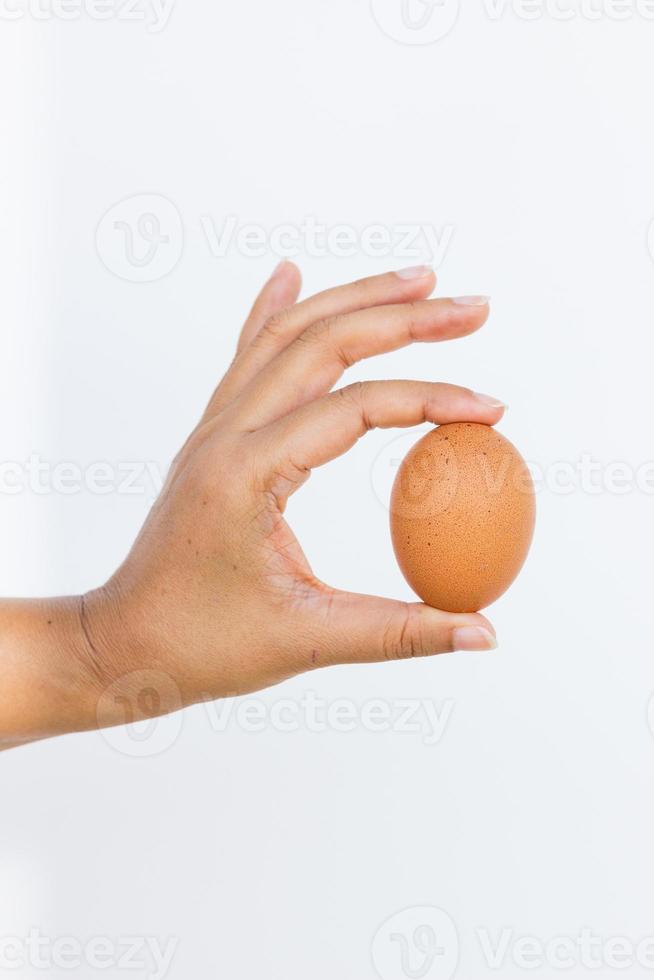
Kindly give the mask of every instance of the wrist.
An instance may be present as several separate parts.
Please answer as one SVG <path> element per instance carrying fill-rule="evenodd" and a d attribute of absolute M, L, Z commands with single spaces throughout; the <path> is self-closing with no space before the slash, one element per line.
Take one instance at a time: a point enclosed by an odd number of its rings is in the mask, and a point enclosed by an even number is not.
<path fill-rule="evenodd" d="M 38 600 L 7 600 L 0 602 L 0 660 L 3 672 L 3 684 L 0 690 L 0 743 L 19 744 L 58 734 L 88 729 L 94 725 L 94 705 L 97 698 L 88 664 L 87 647 L 79 616 L 79 596 Z"/>
<path fill-rule="evenodd" d="M 87 685 L 92 703 L 92 727 L 102 728 L 148 720 L 180 709 L 183 705 L 178 685 L 168 672 L 166 663 L 157 653 L 158 648 L 148 613 L 134 600 L 124 596 L 117 581 L 111 580 L 107 585 L 79 597 L 79 621 L 85 649 L 84 657 Z"/>

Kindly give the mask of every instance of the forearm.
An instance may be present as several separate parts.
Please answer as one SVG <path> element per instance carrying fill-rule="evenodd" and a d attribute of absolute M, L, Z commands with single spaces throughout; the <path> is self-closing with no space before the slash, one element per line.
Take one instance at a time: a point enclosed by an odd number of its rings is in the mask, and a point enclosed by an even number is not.
<path fill-rule="evenodd" d="M 95 726 L 98 685 L 94 684 L 88 644 L 81 617 L 81 601 L 79 596 L 53 599 L 0 601 L 0 668 L 2 679 L 0 686 L 0 748 L 7 748 L 55 735 L 86 730 Z"/>

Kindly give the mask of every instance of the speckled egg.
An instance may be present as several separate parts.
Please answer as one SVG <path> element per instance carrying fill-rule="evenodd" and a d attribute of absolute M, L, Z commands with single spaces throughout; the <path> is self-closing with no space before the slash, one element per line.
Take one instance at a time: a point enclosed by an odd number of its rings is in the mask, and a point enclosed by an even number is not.
<path fill-rule="evenodd" d="M 533 482 L 526 464 L 513 445 L 494 428 L 474 423 L 455 423 L 441 426 L 430 432 L 412 448 L 400 466 L 391 495 L 391 532 L 394 549 L 403 574 L 415 592 L 428 605 L 451 612 L 476 612 L 486 607 L 500 597 L 516 578 L 528 554 L 535 525 L 535 499 Z"/>

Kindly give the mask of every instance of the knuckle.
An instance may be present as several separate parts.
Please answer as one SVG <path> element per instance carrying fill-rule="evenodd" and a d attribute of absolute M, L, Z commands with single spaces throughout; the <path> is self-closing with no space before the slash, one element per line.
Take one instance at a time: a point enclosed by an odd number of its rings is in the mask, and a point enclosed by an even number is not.
<path fill-rule="evenodd" d="M 419 321 L 420 314 L 424 308 L 423 304 L 422 304 L 417 301 L 412 301 L 404 304 L 404 313 L 407 331 L 411 340 L 415 339 L 416 335 L 416 328 Z"/>
<path fill-rule="evenodd" d="M 420 617 L 419 610 L 410 603 L 406 603 L 401 613 L 397 615 L 387 627 L 384 637 L 384 657 L 389 660 L 402 660 L 425 656 L 430 652 L 427 648 L 426 639 L 420 624 Z"/>
<path fill-rule="evenodd" d="M 301 343 L 314 344 L 329 344 L 335 320 L 330 318 L 317 321 L 308 326 L 303 332 L 298 339 Z"/>
<path fill-rule="evenodd" d="M 278 311 L 267 319 L 256 338 L 259 342 L 274 344 L 286 340 L 289 334 L 291 323 L 291 311 L 288 307 Z"/>
<path fill-rule="evenodd" d="M 344 370 L 352 366 L 356 359 L 351 356 L 342 344 L 340 337 L 343 320 L 341 316 L 334 316 L 316 322 L 307 328 L 299 338 L 300 343 L 316 346 L 327 352 L 330 357 L 336 357 Z"/>
<path fill-rule="evenodd" d="M 337 395 L 348 405 L 354 405 L 359 408 L 366 398 L 369 385 L 368 382 L 359 381 L 353 382 L 339 389 Z"/>
<path fill-rule="evenodd" d="M 416 382 L 416 394 L 422 397 L 425 407 L 435 412 L 439 411 L 448 416 L 452 413 L 456 414 L 459 410 L 465 410 L 466 405 L 462 390 L 454 386 L 438 382 Z"/>
<path fill-rule="evenodd" d="M 366 431 L 370 430 L 375 427 L 370 418 L 368 410 L 369 397 L 371 390 L 371 382 L 358 381 L 350 384 L 338 390 L 335 394 L 336 397 L 347 413 L 351 413 L 353 409 L 361 418 Z"/>

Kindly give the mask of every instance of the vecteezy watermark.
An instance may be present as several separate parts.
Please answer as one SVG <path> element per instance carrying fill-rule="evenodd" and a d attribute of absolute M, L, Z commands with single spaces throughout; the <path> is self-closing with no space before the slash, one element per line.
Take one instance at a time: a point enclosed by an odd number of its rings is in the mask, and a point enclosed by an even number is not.
<path fill-rule="evenodd" d="M 54 461 L 45 459 L 38 454 L 33 453 L 24 460 L 0 460 L 0 496 L 16 496 L 26 492 L 39 496 L 59 495 L 72 496 L 85 492 L 94 495 L 144 496 L 155 500 L 164 485 L 166 474 L 165 468 L 155 461 L 94 461 L 84 465 L 68 460 Z"/>
<path fill-rule="evenodd" d="M 106 742 L 118 753 L 133 758 L 153 757 L 167 751 L 177 742 L 183 726 L 182 697 L 176 682 L 166 672 L 151 670 L 142 670 L 132 672 L 119 678 L 102 693 L 96 708 L 97 725 Z"/>
<path fill-rule="evenodd" d="M 371 9 L 376 22 L 384 33 L 392 39 L 407 45 L 425 45 L 433 43 L 447 36 L 453 29 L 458 19 L 460 7 L 460 0 L 371 0 Z"/>
<path fill-rule="evenodd" d="M 104 21 L 137 22 L 145 25 L 149 33 L 154 34 L 161 33 L 169 23 L 176 0 L 0 0 L 0 21 L 18 21 L 29 19 L 40 22 L 60 21 L 67 22 L 85 19 L 93 21 Z"/>
<path fill-rule="evenodd" d="M 424 745 L 432 747 L 440 744 L 452 718 L 455 705 L 451 699 L 439 704 L 427 699 L 371 699 L 361 703 L 345 698 L 330 700 L 308 690 L 298 699 L 284 698 L 271 701 L 249 697 L 206 702 L 207 715 L 213 733 L 223 733 L 232 727 L 245 733 L 256 734 L 272 731 L 283 734 L 303 732 L 318 735 L 330 733 L 348 734 L 359 730 L 373 735 L 390 733 L 420 737 Z"/>
<path fill-rule="evenodd" d="M 561 22 L 581 20 L 596 22 L 603 20 L 621 22 L 636 18 L 640 18 L 647 21 L 654 21 L 654 0 L 483 0 L 484 11 L 490 20 L 498 21 L 510 14 L 518 19 L 531 22 L 546 19 Z"/>
<path fill-rule="evenodd" d="M 0 971 L 12 973 L 19 970 L 22 977 L 26 971 L 74 971 L 85 969 L 101 971 L 114 970 L 127 971 L 140 971 L 140 975 L 151 980 L 164 980 L 169 973 L 180 941 L 174 937 L 163 941 L 153 937 L 121 937 L 114 939 L 104 936 L 92 937 L 85 941 L 73 936 L 52 937 L 45 935 L 38 928 L 33 928 L 24 936 L 0 935 Z"/>
<path fill-rule="evenodd" d="M 606 21 L 621 22 L 638 18 L 647 21 L 654 21 L 654 0 L 478 0 L 483 15 L 492 22 L 499 22 L 510 17 L 526 22 L 540 21 L 545 19 L 563 23 L 582 20 L 591 22 Z M 406 45 L 425 45 L 433 43 L 449 35 L 457 23 L 459 12 L 459 0 L 371 0 L 372 14 L 379 27 L 389 38 Z"/>
<path fill-rule="evenodd" d="M 440 229 L 426 223 L 401 223 L 390 225 L 375 223 L 361 227 L 348 224 L 326 224 L 313 215 L 307 215 L 298 224 L 284 223 L 268 228 L 260 224 L 241 222 L 236 215 L 229 215 L 219 224 L 210 214 L 202 214 L 200 221 L 211 255 L 215 258 L 225 258 L 231 251 L 247 258 L 260 258 L 270 255 L 283 259 L 291 259 L 303 255 L 313 258 L 350 258 L 361 255 L 371 258 L 392 258 L 406 260 L 423 260 L 437 268 L 442 265 L 454 235 L 454 226 L 446 225 Z"/>
<path fill-rule="evenodd" d="M 426 747 L 435 747 L 441 743 L 452 721 L 455 705 L 451 698 L 441 703 L 417 698 L 372 699 L 359 703 L 347 698 L 329 699 L 307 690 L 298 698 L 267 698 L 247 697 L 215 699 L 207 694 L 204 700 L 204 718 L 212 734 L 223 735 L 230 730 L 250 735 L 273 733 L 288 735 L 303 733 L 319 736 L 331 734 L 345 735 L 358 731 L 373 735 L 391 734 L 419 738 Z M 97 722 L 103 738 L 115 751 L 132 758 L 144 758 L 158 755 L 174 746 L 183 730 L 182 696 L 175 682 L 167 673 L 144 670 L 130 673 L 119 679 L 103 692 L 97 707 Z"/>
<path fill-rule="evenodd" d="M 21 494 L 75 496 L 85 492 L 94 496 L 140 496 L 152 500 L 156 499 L 164 486 L 168 467 L 155 460 L 95 460 L 84 464 L 70 460 L 52 460 L 33 453 L 21 460 L 0 460 L 0 498 L 17 496 Z M 654 496 L 654 460 L 635 464 L 622 461 L 601 461 L 584 452 L 574 461 L 556 461 L 546 464 L 530 462 L 529 466 L 536 492 L 567 496 L 578 492 L 594 496 L 605 494 L 620 496 L 636 493 Z M 371 482 L 374 495 L 383 506 L 387 507 L 392 485 L 403 458 L 421 434 L 431 430 L 424 428 L 419 430 L 412 429 L 392 439 L 377 453 L 371 465 Z M 480 464 L 480 476 L 489 490 L 499 493 L 507 484 L 519 491 L 520 486 L 511 481 L 513 474 L 500 465 L 494 468 L 482 460 Z M 457 488 L 454 480 L 451 486 L 452 493 Z"/>
<path fill-rule="evenodd" d="M 176 268 L 184 252 L 185 228 L 198 234 L 212 258 L 222 260 L 233 254 L 250 259 L 265 258 L 289 259 L 305 256 L 312 258 L 349 258 L 361 256 L 377 259 L 389 258 L 408 263 L 426 263 L 438 268 L 442 265 L 453 240 L 455 229 L 451 223 L 440 228 L 428 223 L 371 223 L 362 227 L 349 224 L 328 224 L 314 215 L 307 215 L 297 222 L 286 222 L 270 226 L 244 221 L 232 213 L 218 220 L 209 213 L 201 213 L 196 221 L 184 222 L 176 205 L 166 197 L 156 194 L 142 194 L 128 198 L 109 208 L 100 221 L 96 231 L 96 248 L 98 256 L 107 269 L 123 280 L 136 283 L 149 283 L 162 279 Z"/>
<path fill-rule="evenodd" d="M 530 971 L 547 969 L 564 971 L 579 970 L 596 971 L 603 968 L 613 969 L 622 971 L 639 967 L 649 970 L 654 969 L 654 937 L 646 937 L 636 941 L 624 936 L 603 937 L 595 934 L 591 928 L 585 928 L 575 935 L 559 935 L 547 938 L 530 935 L 518 934 L 513 928 L 505 928 L 498 932 L 480 928 L 476 932 L 477 943 L 486 967 L 494 971 L 500 971 L 509 967 Z"/>
<path fill-rule="evenodd" d="M 510 970 L 539 971 L 596 971 L 603 968 L 623 971 L 640 967 L 646 970 L 654 970 L 654 935 L 635 940 L 623 935 L 603 936 L 586 927 L 574 934 L 562 934 L 545 937 L 520 933 L 511 927 L 496 929 L 478 927 L 472 934 L 472 941 L 465 946 L 466 958 L 470 960 L 466 976 L 481 968 L 496 972 Z M 373 964 L 380 980 L 450 980 L 457 973 L 462 955 L 457 927 L 449 915 L 441 909 L 421 906 L 405 910 L 393 916 L 382 925 L 375 936 L 371 947 Z"/>
<path fill-rule="evenodd" d="M 654 263 L 654 219 L 652 219 L 648 228 L 648 248 L 650 256 Z"/>
<path fill-rule="evenodd" d="M 112 206 L 101 219 L 96 230 L 96 249 L 99 257 L 107 269 L 123 280 L 136 283 L 147 283 L 160 280 L 172 272 L 181 259 L 184 246 L 184 230 L 181 216 L 175 204 L 160 194 L 143 194 L 128 198 Z"/>
<path fill-rule="evenodd" d="M 635 464 L 622 460 L 602 461 L 587 453 L 583 453 L 575 460 L 559 460 L 544 464 L 528 460 L 528 466 L 536 493 L 549 493 L 559 497 L 580 493 L 595 497 L 604 494 L 622 496 L 637 493 L 654 496 L 654 460 L 645 460 Z M 373 494 L 384 509 L 388 508 L 392 488 L 402 461 L 421 435 L 433 430 L 433 426 L 411 429 L 388 441 L 376 455 L 371 465 L 370 476 Z M 531 492 L 531 486 L 525 485 L 521 475 L 511 467 L 509 457 L 500 456 L 498 461 L 492 462 L 483 454 L 476 461 L 476 470 L 480 483 L 491 493 L 499 494 L 507 488 L 517 492 Z M 439 506 L 444 509 L 456 494 L 458 468 L 456 454 L 453 450 L 449 460 L 447 494 L 433 475 L 427 474 L 423 484 L 416 483 L 410 487 L 414 508 L 428 507 L 432 513 L 432 491 L 438 489 Z"/>
<path fill-rule="evenodd" d="M 371 951 L 373 965 L 380 980 L 451 980 L 457 970 L 459 962 L 459 940 L 456 927 L 450 916 L 440 909 L 429 907 L 414 907 L 394 915 L 381 926 L 373 939 Z"/>
<path fill-rule="evenodd" d="M 653 738 L 654 736 L 654 694 L 652 694 L 647 707 L 647 717 L 649 729 Z"/>

